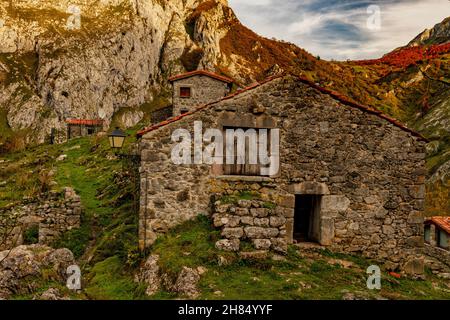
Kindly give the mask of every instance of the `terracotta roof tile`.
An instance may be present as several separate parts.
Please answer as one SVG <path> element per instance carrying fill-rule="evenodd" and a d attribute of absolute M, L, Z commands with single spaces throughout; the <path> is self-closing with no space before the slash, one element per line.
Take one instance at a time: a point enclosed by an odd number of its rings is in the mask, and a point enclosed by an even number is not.
<path fill-rule="evenodd" d="M 201 75 L 210 77 L 227 83 L 231 83 L 235 82 L 231 79 L 227 77 L 222 76 L 212 72 L 204 70 L 196 70 L 198 71 L 194 71 L 181 74 L 169 78 L 169 81 L 172 82 L 194 76 Z"/>
<path fill-rule="evenodd" d="M 450 217 L 436 216 L 429 219 L 424 223 L 429 224 L 431 223 L 434 224 L 438 226 L 442 229 L 449 234 L 450 234 Z"/>
<path fill-rule="evenodd" d="M 402 124 L 398 121 L 384 114 L 380 111 L 364 105 L 352 101 L 347 97 L 339 93 L 322 87 L 303 77 L 293 76 L 298 78 L 298 80 L 319 91 L 324 94 L 326 94 L 345 105 L 353 107 L 368 113 L 376 115 L 385 120 L 416 137 L 423 141 L 428 142 L 426 138 L 420 134 Z M 258 83 L 255 83 L 249 86 L 214 102 L 198 107 L 192 111 L 182 115 L 170 119 L 142 130 L 137 133 L 138 136 L 142 136 L 147 133 L 158 129 L 170 123 L 172 123 L 217 103 L 222 101 L 231 99 L 243 93 L 256 88 L 267 83 L 279 78 L 285 77 L 287 74 L 280 74 L 268 78 Z"/>
<path fill-rule="evenodd" d="M 66 122 L 68 124 L 79 125 L 83 125 L 98 126 L 103 125 L 104 121 L 105 120 L 95 119 L 91 120 L 85 119 L 67 119 Z"/>

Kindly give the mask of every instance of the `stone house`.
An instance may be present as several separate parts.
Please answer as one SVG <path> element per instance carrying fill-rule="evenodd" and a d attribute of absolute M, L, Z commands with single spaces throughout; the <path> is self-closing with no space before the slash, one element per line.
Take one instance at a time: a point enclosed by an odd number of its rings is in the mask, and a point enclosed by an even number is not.
<path fill-rule="evenodd" d="M 79 119 L 66 119 L 67 129 L 67 136 L 69 140 L 76 137 L 82 137 L 96 134 L 97 133 L 103 131 L 104 121 L 97 119 L 93 120 Z"/>
<path fill-rule="evenodd" d="M 286 252 L 288 244 L 303 242 L 314 242 L 337 252 L 356 253 L 381 261 L 388 270 L 402 270 L 411 274 L 423 273 L 424 226 L 423 219 L 425 184 L 425 149 L 426 139 L 378 111 L 352 102 L 307 80 L 288 75 L 273 77 L 228 96 L 219 101 L 197 107 L 188 114 L 181 115 L 138 132 L 141 156 L 141 184 L 139 238 L 141 249 L 151 246 L 157 237 L 175 226 L 200 214 L 210 215 L 216 227 L 222 231 L 222 238 L 215 245 L 222 250 L 238 251 L 244 242 L 249 243 L 257 250 Z M 206 128 L 214 128 L 220 133 L 232 128 L 260 132 L 258 143 L 262 143 L 265 131 L 272 137 L 279 136 L 279 150 L 275 148 L 276 139 L 270 141 L 270 156 L 279 156 L 279 166 L 272 170 L 262 170 L 266 162 L 258 165 L 229 165 L 228 161 L 218 161 L 226 152 L 214 158 L 213 164 L 177 164 L 172 157 L 180 140 L 172 135 L 178 129 L 185 129 L 194 137 L 199 132 L 205 134 Z M 194 160 L 200 154 L 194 144 Z M 228 139 L 235 146 L 234 136 Z"/>
<path fill-rule="evenodd" d="M 199 70 L 197 71 L 189 72 L 172 77 L 168 80 L 172 83 L 173 89 L 173 114 L 175 116 L 189 112 L 196 106 L 213 102 L 226 96 L 230 92 L 233 81 L 230 79 L 205 70 Z"/>
<path fill-rule="evenodd" d="M 424 225 L 425 252 L 426 256 L 431 257 L 439 261 L 446 266 L 450 267 L 450 217 L 443 217 L 437 216 L 430 218 L 426 219 Z"/>
<path fill-rule="evenodd" d="M 425 221 L 424 237 L 427 244 L 448 250 L 450 250 L 450 217 L 433 217 Z"/>

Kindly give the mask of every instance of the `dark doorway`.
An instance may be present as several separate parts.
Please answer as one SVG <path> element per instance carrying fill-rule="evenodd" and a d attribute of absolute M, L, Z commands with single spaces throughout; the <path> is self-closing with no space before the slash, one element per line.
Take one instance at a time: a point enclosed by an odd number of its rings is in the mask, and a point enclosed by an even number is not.
<path fill-rule="evenodd" d="M 91 127 L 88 127 L 87 130 L 87 134 L 89 135 L 93 135 L 95 132 L 95 128 Z"/>
<path fill-rule="evenodd" d="M 320 238 L 320 210 L 321 196 L 317 195 L 297 195 L 295 201 L 294 231 L 293 237 L 295 241 L 300 242 L 319 242 Z"/>

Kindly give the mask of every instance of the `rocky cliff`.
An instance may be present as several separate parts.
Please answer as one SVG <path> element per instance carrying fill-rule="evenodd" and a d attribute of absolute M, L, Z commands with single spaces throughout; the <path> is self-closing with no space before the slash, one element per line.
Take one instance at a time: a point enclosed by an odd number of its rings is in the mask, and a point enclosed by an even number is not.
<path fill-rule="evenodd" d="M 421 33 L 408 44 L 408 46 L 415 46 L 446 43 L 450 41 L 450 17 L 445 19 L 440 23 L 436 24 L 433 28 L 425 30 Z"/>
<path fill-rule="evenodd" d="M 62 141 L 65 136 L 65 118 L 105 119 L 107 127 L 119 110 L 122 123 L 132 126 L 140 121 L 154 101 L 164 95 L 168 96 L 168 77 L 180 72 L 201 69 L 208 69 L 235 79 L 236 83 L 242 86 L 284 70 L 299 73 L 321 82 L 339 84 L 337 88 L 349 90 L 357 96 L 360 90 L 352 90 L 352 81 L 342 83 L 342 73 L 347 73 L 346 79 L 351 80 L 351 68 L 340 67 L 335 64 L 317 59 L 293 44 L 261 37 L 242 25 L 236 17 L 226 0 L 117 0 L 39 1 L 29 0 L 11 1 L 1 0 L 0 5 L 0 131 L 4 139 L 9 136 L 23 136 L 26 142 L 43 143 L 53 127 Z"/>
<path fill-rule="evenodd" d="M 184 1 L 128 0 L 38 1 L 0 1 L 0 16 L 2 20 L 0 26 L 0 109 L 7 120 L 2 131 L 23 132 L 31 142 L 44 142 L 52 127 L 64 133 L 64 120 L 68 118 L 102 118 L 109 124 L 113 116 L 120 108 L 129 107 L 131 113 L 144 103 L 152 101 L 156 92 L 160 92 L 166 84 L 166 78 L 172 74 L 199 67 L 214 67 L 220 54 L 219 43 L 225 32 L 222 17 L 228 9 L 226 1 L 221 2 L 192 0 Z"/>

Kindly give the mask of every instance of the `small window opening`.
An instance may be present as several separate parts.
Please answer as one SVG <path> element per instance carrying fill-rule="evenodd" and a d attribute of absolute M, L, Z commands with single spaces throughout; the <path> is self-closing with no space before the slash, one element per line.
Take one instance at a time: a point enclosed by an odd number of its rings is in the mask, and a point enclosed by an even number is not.
<path fill-rule="evenodd" d="M 190 98 L 191 96 L 191 88 L 189 87 L 181 87 L 180 90 L 180 97 L 186 98 Z"/>

